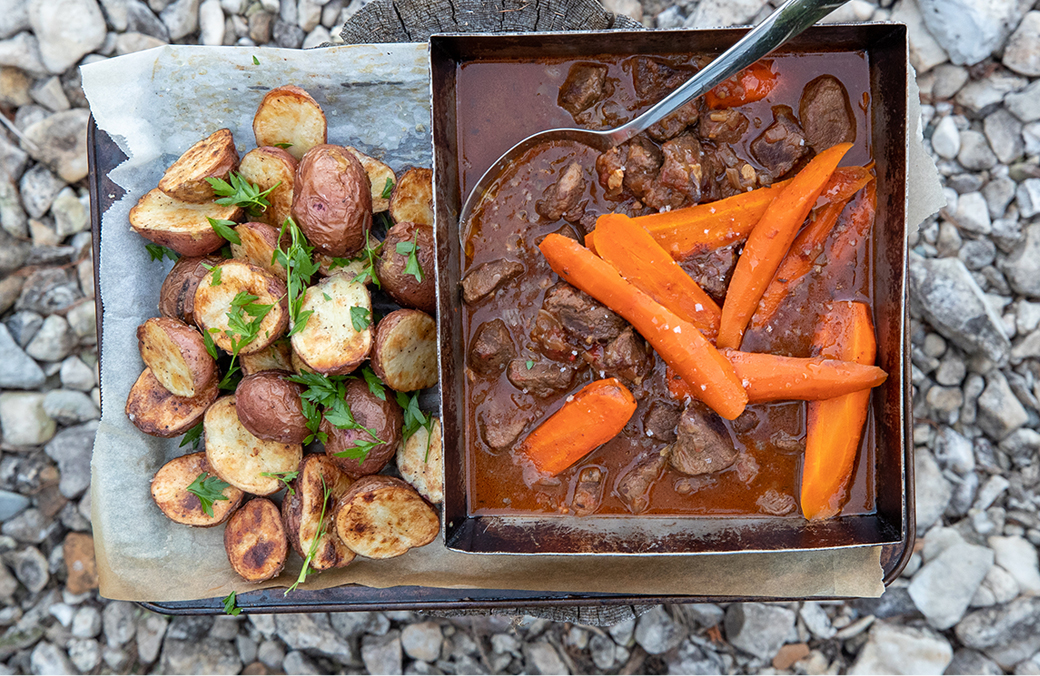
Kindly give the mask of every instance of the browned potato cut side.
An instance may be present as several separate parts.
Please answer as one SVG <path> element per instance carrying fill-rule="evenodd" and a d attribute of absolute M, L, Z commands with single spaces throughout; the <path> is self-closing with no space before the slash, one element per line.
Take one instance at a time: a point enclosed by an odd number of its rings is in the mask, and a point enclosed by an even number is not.
<path fill-rule="evenodd" d="M 206 138 L 196 143 L 168 168 L 159 182 L 158 188 L 171 197 L 187 202 L 198 203 L 212 201 L 216 196 L 212 187 L 206 178 L 216 178 L 227 180 L 229 174 L 237 166 L 239 158 L 231 131 L 225 128 L 218 130 Z"/>
<path fill-rule="evenodd" d="M 444 494 L 443 477 L 443 457 L 441 427 L 439 419 L 434 418 L 431 435 L 425 427 L 421 427 L 399 446 L 396 457 L 397 466 L 402 478 L 414 487 L 425 499 L 435 504 L 442 502 Z"/>
<path fill-rule="evenodd" d="M 255 222 L 246 222 L 235 227 L 235 231 L 241 240 L 240 244 L 231 243 L 231 250 L 234 258 L 257 266 L 284 281 L 287 277 L 287 273 L 284 267 L 274 259 L 274 253 L 278 246 L 278 230 L 267 223 Z"/>
<path fill-rule="evenodd" d="M 392 169 L 384 163 L 350 146 L 346 146 L 347 150 L 351 152 L 359 161 L 365 170 L 371 184 L 372 206 L 373 214 L 389 210 L 389 197 L 382 197 L 385 192 L 392 194 L 393 187 L 396 183 L 396 176 Z M 387 186 L 389 180 L 389 192 Z"/>
<path fill-rule="evenodd" d="M 301 88 L 293 85 L 286 85 L 272 90 L 265 95 L 258 108 L 253 121 L 253 130 L 257 146 L 283 147 L 293 157 L 298 160 L 314 146 L 327 143 L 327 123 L 326 118 L 320 106 L 311 95 Z"/>
<path fill-rule="evenodd" d="M 194 295 L 199 282 L 208 272 L 207 266 L 211 267 L 225 260 L 218 256 L 192 257 L 183 256 L 176 262 L 161 286 L 158 308 L 162 316 L 178 319 L 189 325 L 194 325 Z"/>
<path fill-rule="evenodd" d="M 366 285 L 354 282 L 347 275 L 335 274 L 308 288 L 301 306 L 301 313 L 312 311 L 305 327 L 291 337 L 293 349 L 305 365 L 321 373 L 332 375 L 342 375 L 354 371 L 368 355 L 372 345 L 372 325 L 356 331 L 352 319 L 351 308 L 357 307 L 367 311 L 369 318 L 372 310 L 371 297 Z"/>
<path fill-rule="evenodd" d="M 377 275 L 385 291 L 402 306 L 416 308 L 432 315 L 436 313 L 436 293 L 435 266 L 436 250 L 432 226 L 405 221 L 397 223 L 388 231 L 376 266 Z M 418 277 L 413 271 L 405 272 L 414 247 L 414 258 L 419 266 Z M 401 243 L 408 243 L 403 252 L 398 248 Z"/>
<path fill-rule="evenodd" d="M 314 369 L 308 366 L 295 351 L 292 351 L 291 360 L 292 371 L 297 374 L 304 373 L 318 373 Z"/>
<path fill-rule="evenodd" d="M 406 392 L 432 387 L 438 381 L 437 362 L 437 348 L 438 342 L 436 322 L 432 317 L 418 310 L 403 309 L 392 312 L 382 319 L 377 327 L 372 360 L 373 370 L 389 387 L 397 391 Z"/>
<path fill-rule="evenodd" d="M 407 221 L 432 226 L 434 223 L 432 170 L 428 168 L 416 168 L 412 167 L 403 174 L 395 187 L 390 200 L 389 208 L 390 214 L 395 223 Z"/>
<path fill-rule="evenodd" d="M 263 371 L 270 370 L 293 371 L 293 367 L 291 345 L 288 339 L 281 338 L 265 348 L 252 354 L 240 355 L 239 361 L 244 375 L 248 376 Z"/>
<path fill-rule="evenodd" d="M 318 252 L 337 257 L 350 257 L 362 250 L 372 223 L 371 189 L 368 177 L 360 163 L 351 153 L 339 145 L 320 145 L 310 149 L 298 164 L 295 178 L 292 214 L 308 241 Z"/>
<path fill-rule="evenodd" d="M 126 414 L 132 423 L 143 432 L 150 435 L 167 438 L 178 436 L 185 433 L 202 419 L 207 409 L 217 398 L 219 391 L 215 379 L 208 387 L 192 398 L 178 397 L 164 388 L 152 374 L 151 369 L 146 367 L 130 390 L 125 409 Z"/>
<path fill-rule="evenodd" d="M 304 389 L 302 385 L 288 380 L 289 373 L 282 371 L 264 371 L 242 378 L 236 390 L 236 408 L 240 422 L 250 433 L 263 440 L 302 445 L 310 433 L 306 426 L 308 420 L 303 413 L 301 398 Z"/>
<path fill-rule="evenodd" d="M 232 302 L 238 294 L 243 292 L 257 297 L 254 303 L 258 305 L 273 305 L 260 324 L 259 332 L 254 340 L 240 349 L 239 354 L 252 354 L 264 349 L 284 334 L 288 326 L 288 311 L 285 282 L 254 265 L 232 259 L 216 266 L 203 277 L 196 290 L 194 301 L 194 313 L 196 321 L 202 330 L 210 333 L 215 344 L 228 353 L 232 352 L 231 338 L 226 332 L 230 329 L 228 313 L 232 311 Z M 243 311 L 243 318 L 247 323 L 252 320 L 252 316 Z M 214 284 L 216 272 L 219 271 L 219 283 Z M 236 335 L 236 340 L 242 339 Z"/>
<path fill-rule="evenodd" d="M 224 546 L 232 569 L 243 578 L 251 582 L 261 582 L 277 576 L 283 569 L 288 553 L 288 543 L 277 505 L 265 498 L 254 498 L 241 507 L 228 521 L 224 533 Z"/>
<path fill-rule="evenodd" d="M 383 475 L 366 476 L 355 482 L 337 505 L 335 523 L 337 532 L 346 545 L 357 554 L 375 559 L 391 558 L 403 554 L 410 548 L 424 546 L 435 539 L 439 530 L 439 520 L 436 512 L 410 485 L 398 479 Z"/>
<path fill-rule="evenodd" d="M 222 523 L 240 506 L 245 494 L 233 485 L 223 489 L 222 494 L 227 500 L 214 500 L 211 508 L 212 516 L 206 514 L 198 497 L 187 489 L 200 475 L 211 473 L 204 453 L 198 452 L 175 458 L 168 462 L 154 475 L 151 485 L 151 495 L 155 503 L 164 514 L 176 523 L 196 527 L 212 527 Z"/>
<path fill-rule="evenodd" d="M 305 457 L 300 467 L 299 474 L 292 484 L 293 491 L 285 496 L 282 505 L 282 517 L 291 547 L 304 559 L 313 551 L 310 565 L 316 572 L 345 566 L 355 558 L 355 553 L 344 544 L 335 531 L 332 518 L 336 503 L 347 491 L 352 483 L 351 479 L 337 469 L 326 456 L 312 454 Z"/>
<path fill-rule="evenodd" d="M 210 406 L 204 417 L 204 426 L 207 459 L 214 472 L 223 480 L 249 493 L 256 495 L 270 495 L 281 489 L 283 483 L 275 476 L 263 476 L 295 471 L 302 458 L 302 445 L 261 440 L 250 433 L 241 423 L 237 415 L 235 395 L 229 395 L 219 399 Z"/>
<path fill-rule="evenodd" d="M 393 457 L 400 442 L 403 426 L 403 412 L 393 396 L 379 397 L 371 392 L 366 382 L 361 379 L 352 379 L 346 383 L 345 400 L 351 411 L 354 419 L 363 429 L 341 429 L 333 426 L 327 418 L 323 419 L 319 429 L 327 435 L 325 446 L 326 453 L 344 473 L 354 477 L 379 473 Z"/>
<path fill-rule="evenodd" d="M 215 232 L 207 219 L 212 218 L 219 220 L 237 220 L 241 214 L 241 209 L 233 206 L 221 206 L 212 202 L 192 203 L 174 199 L 157 188 L 144 195 L 130 211 L 129 222 L 133 229 L 148 240 L 169 248 L 184 256 L 201 256 L 218 250 L 226 241 Z"/>
<path fill-rule="evenodd" d="M 216 377 L 216 362 L 208 353 L 202 337 L 196 329 L 174 319 L 160 317 L 149 319 L 139 327 L 137 332 L 140 353 L 144 362 L 152 371 L 153 375 L 165 389 L 178 396 L 192 397 L 212 383 Z"/>
<path fill-rule="evenodd" d="M 240 176 L 263 191 L 273 188 L 266 198 L 270 205 L 259 218 L 275 228 L 280 228 L 283 223 L 291 214 L 294 180 L 297 163 L 296 158 L 281 148 L 265 146 L 252 150 L 242 158 L 238 170 Z"/>

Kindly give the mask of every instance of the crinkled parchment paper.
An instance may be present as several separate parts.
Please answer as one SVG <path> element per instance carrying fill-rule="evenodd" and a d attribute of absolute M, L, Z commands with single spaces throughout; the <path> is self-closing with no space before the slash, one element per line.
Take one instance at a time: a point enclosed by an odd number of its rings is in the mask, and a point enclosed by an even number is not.
<path fill-rule="evenodd" d="M 130 158 L 109 176 L 128 193 L 103 215 L 99 277 L 103 315 L 102 374 L 103 417 L 97 434 L 92 464 L 93 525 L 102 596 L 115 599 L 164 602 L 222 596 L 259 588 L 240 579 L 230 569 L 222 546 L 223 528 L 194 529 L 169 522 L 151 502 L 149 479 L 168 459 L 183 454 L 177 439 L 165 440 L 142 435 L 123 413 L 127 393 L 143 367 L 137 351 L 136 326 L 157 313 L 158 289 L 171 263 L 150 262 L 143 240 L 129 229 L 127 214 L 139 197 L 156 185 L 164 169 L 194 142 L 223 126 L 232 129 L 241 153 L 253 147 L 252 116 L 265 91 L 282 84 L 297 84 L 313 94 L 329 116 L 329 142 L 355 146 L 380 158 L 398 170 L 409 164 L 430 166 L 431 152 L 427 46 L 420 44 L 346 46 L 313 51 L 167 46 L 83 67 L 83 86 L 98 126 L 109 133 Z M 437 542 L 386 562 L 359 559 L 345 569 L 310 576 L 304 588 L 319 589 L 351 582 L 380 588 L 402 585 L 547 591 L 770 596 L 878 596 L 883 590 L 878 547 L 795 554 L 788 553 L 640 558 L 478 556 L 450 552 Z M 925 154 L 917 153 L 915 188 L 938 182 Z M 294 554 L 284 575 L 261 586 L 286 586 L 295 578 L 301 562 Z M 929 202 L 913 213 L 929 214 L 939 207 Z"/>

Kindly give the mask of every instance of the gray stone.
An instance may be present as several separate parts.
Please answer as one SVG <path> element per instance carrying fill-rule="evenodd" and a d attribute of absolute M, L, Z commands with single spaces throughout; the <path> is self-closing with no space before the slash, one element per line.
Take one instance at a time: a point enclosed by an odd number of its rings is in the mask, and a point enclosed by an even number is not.
<path fill-rule="evenodd" d="M 831 638 L 835 635 L 837 630 L 832 625 L 831 620 L 826 611 L 818 602 L 812 601 L 805 601 L 799 610 L 799 615 L 807 628 L 812 634 L 815 637 L 822 640 L 827 640 Z"/>
<path fill-rule="evenodd" d="M 685 22 L 685 27 L 692 28 L 722 27 L 734 25 L 747 25 L 767 3 L 765 0 L 704 0 L 698 4 Z"/>
<path fill-rule="evenodd" d="M 926 449 L 919 447 L 915 453 L 915 493 L 916 497 L 915 506 L 917 523 L 922 532 L 926 530 L 936 523 L 946 510 L 952 495 L 952 488 L 950 484 L 943 476 L 936 461 Z"/>
<path fill-rule="evenodd" d="M 1028 421 L 1028 416 L 1024 408 L 1012 391 L 1004 375 L 999 371 L 993 371 L 987 378 L 987 386 L 978 399 L 977 425 L 998 442 L 1020 427 Z"/>
<path fill-rule="evenodd" d="M 1025 78 L 1015 75 L 997 72 L 988 77 L 970 82 L 959 91 L 955 98 L 956 102 L 976 115 L 983 115 L 991 109 L 991 107 L 1001 103 L 1008 94 L 1023 89 L 1030 82 Z"/>
<path fill-rule="evenodd" d="M 224 43 L 225 23 L 225 16 L 219 0 L 203 0 L 199 7 L 199 23 L 200 31 L 199 44 L 213 46 L 220 46 Z"/>
<path fill-rule="evenodd" d="M 27 3 L 22 0 L 9 0 L 3 3 L 3 11 L 0 15 L 0 39 L 6 39 L 21 31 L 28 30 L 30 26 L 27 9 Z"/>
<path fill-rule="evenodd" d="M 176 41 L 186 37 L 198 30 L 199 0 L 177 0 L 161 11 L 160 17 L 167 29 L 170 41 Z"/>
<path fill-rule="evenodd" d="M 0 522 L 4 522 L 9 520 L 21 513 L 30 505 L 30 499 L 18 493 L 4 490 L 0 490 Z"/>
<path fill-rule="evenodd" d="M 980 512 L 988 509 L 1003 492 L 1009 487 L 1009 483 L 1007 479 L 1000 475 L 991 475 L 979 491 L 974 508 L 975 510 Z"/>
<path fill-rule="evenodd" d="M 1040 120 L 1040 80 L 1036 80 L 1019 91 L 1008 93 L 1004 99 L 1005 107 L 1020 120 L 1026 123 Z"/>
<path fill-rule="evenodd" d="M 136 607 L 131 603 L 123 601 L 114 601 L 107 604 L 102 613 L 104 633 L 109 646 L 113 648 L 118 648 L 128 643 L 134 636 L 136 630 L 135 619 L 135 613 Z"/>
<path fill-rule="evenodd" d="M 935 82 L 933 88 L 933 99 L 947 99 L 953 97 L 967 82 L 969 78 L 969 74 L 966 68 L 951 64 L 943 64 L 938 66 L 932 71 L 935 76 Z"/>
<path fill-rule="evenodd" d="M 40 361 L 57 362 L 61 361 L 68 356 L 77 343 L 77 339 L 68 322 L 65 318 L 59 315 L 49 315 L 44 321 L 40 329 L 25 348 L 26 354 Z"/>
<path fill-rule="evenodd" d="M 960 132 L 952 116 L 946 116 L 936 125 L 931 138 L 932 147 L 936 154 L 946 159 L 952 160 L 956 157 L 960 149 Z"/>
<path fill-rule="evenodd" d="M 1016 292 L 1029 297 L 1040 298 L 1040 224 L 1036 224 L 1029 227 L 1026 231 L 1026 241 L 1016 252 L 1008 257 L 1001 269 L 1010 285 Z M 1038 200 L 1037 204 L 1040 205 L 1040 180 L 1036 180 L 1037 184 Z"/>
<path fill-rule="evenodd" d="M 17 186 L 11 176 L 1 176 L 0 181 L 0 226 L 8 233 L 16 237 L 25 238 L 29 233 L 27 216 L 22 206 Z"/>
<path fill-rule="evenodd" d="M 953 489 L 950 502 L 945 513 L 952 517 L 963 516 L 967 514 L 973 503 L 979 486 L 979 479 L 977 473 L 971 472 L 965 475 L 954 477 L 951 481 Z"/>
<path fill-rule="evenodd" d="M 995 562 L 1010 573 L 1017 583 L 1021 592 L 1029 596 L 1035 596 L 1040 595 L 1040 569 L 1036 548 L 1025 538 L 1019 536 L 1007 537 L 996 536 L 988 538 L 988 543 L 995 553 Z"/>
<path fill-rule="evenodd" d="M 48 561 L 35 546 L 29 546 L 20 551 L 11 553 L 5 557 L 19 581 L 32 593 L 38 593 L 46 587 L 50 579 Z"/>
<path fill-rule="evenodd" d="M 20 346 L 24 348 L 35 335 L 42 325 L 44 317 L 34 312 L 28 311 L 20 311 L 11 315 L 4 323 L 10 333 L 10 337 Z"/>
<path fill-rule="evenodd" d="M 15 305 L 16 311 L 32 311 L 44 316 L 67 310 L 70 306 L 82 297 L 76 280 L 70 277 L 66 270 L 59 268 L 43 268 L 33 272 L 26 280 L 21 293 Z"/>
<path fill-rule="evenodd" d="M 1009 34 L 1017 17 L 1017 3 L 1013 0 L 919 0 L 920 9 L 925 25 L 949 56 L 951 62 L 958 65 L 972 65 L 986 58 L 994 51 L 1000 47 Z"/>
<path fill-rule="evenodd" d="M 609 669 L 615 664 L 615 643 L 609 638 L 599 634 L 595 634 L 590 638 L 589 645 L 589 652 L 594 664 L 602 671 Z"/>
<path fill-rule="evenodd" d="M 986 301 L 983 292 L 962 262 L 957 259 L 926 259 L 911 253 L 910 262 L 910 292 L 913 305 L 929 323 L 942 334 L 970 354 L 981 354 L 999 363 L 1006 362 L 1011 342 L 1006 335 L 1001 318 Z"/>
<path fill-rule="evenodd" d="M 894 625 L 883 622 L 875 622 L 871 628 L 868 640 L 847 673 L 857 675 L 890 673 L 895 674 L 941 674 L 952 660 L 953 650 L 946 639 L 927 629 Z"/>
<path fill-rule="evenodd" d="M 79 608 L 73 618 L 71 629 L 72 636 L 79 638 L 92 638 L 96 637 L 100 634 L 102 627 L 102 621 L 100 612 L 95 608 L 91 606 L 84 606 Z"/>
<path fill-rule="evenodd" d="M 1010 353 L 1012 363 L 1019 363 L 1026 359 L 1040 357 L 1040 331 L 1034 331 L 1021 340 L 1015 343 Z"/>
<path fill-rule="evenodd" d="M 71 110 L 59 112 L 31 125 L 24 130 L 24 137 L 34 145 L 25 144 L 24 148 L 35 159 L 49 166 L 60 178 L 68 183 L 74 183 L 87 177 L 86 134 L 89 110 L 84 108 L 77 108 Z M 37 0 L 43 2 L 91 2 L 94 0 Z"/>
<path fill-rule="evenodd" d="M 100 418 L 100 412 L 88 395 L 80 391 L 59 389 L 50 391 L 45 395 L 44 404 L 44 411 L 61 425 L 70 425 Z"/>
<path fill-rule="evenodd" d="M 6 40 L 0 41 L 0 65 L 16 67 L 33 74 L 41 75 L 49 72 L 44 64 L 41 57 L 38 40 L 33 34 L 27 31 L 23 31 Z"/>
<path fill-rule="evenodd" d="M 1006 177 L 992 179 L 981 191 L 986 201 L 990 216 L 993 219 L 999 218 L 1004 215 L 1008 206 L 1014 198 L 1017 185 L 1014 181 Z"/>
<path fill-rule="evenodd" d="M 96 384 L 96 380 L 94 370 L 88 366 L 77 356 L 70 356 L 63 361 L 59 373 L 62 384 L 65 388 L 83 392 L 88 392 L 93 389 Z"/>
<path fill-rule="evenodd" d="M 783 607 L 758 603 L 734 603 L 727 608 L 724 624 L 727 638 L 732 645 L 763 660 L 770 660 L 785 642 L 795 622 L 795 612 Z"/>
<path fill-rule="evenodd" d="M 919 74 L 925 73 L 934 67 L 947 61 L 948 57 L 944 49 L 928 30 L 924 22 L 916 0 L 903 0 L 896 4 L 890 20 L 906 24 L 910 47 L 910 58 L 912 64 Z"/>
<path fill-rule="evenodd" d="M 44 80 L 40 80 L 35 83 L 30 90 L 31 97 L 38 103 L 48 109 L 55 112 L 69 109 L 70 105 L 62 87 L 60 79 L 57 75 Z"/>
<path fill-rule="evenodd" d="M 947 629 L 953 626 L 961 619 L 976 591 L 993 564 L 994 554 L 989 548 L 961 543 L 949 547 L 922 567 L 913 578 L 908 590 L 911 597 L 932 626 L 938 629 Z"/>
<path fill-rule="evenodd" d="M 952 660 L 944 673 L 951 674 L 973 674 L 981 676 L 1003 676 L 1004 672 L 998 664 L 981 653 L 974 650 L 961 648 L 955 652 Z"/>
<path fill-rule="evenodd" d="M 238 674 L 243 667 L 236 649 L 231 643 L 210 638 L 205 638 L 199 641 L 168 639 L 164 642 L 161 659 L 162 673 L 171 674 Z"/>
<path fill-rule="evenodd" d="M 985 607 L 1006 603 L 1018 596 L 1019 592 L 1018 584 L 1012 575 L 999 565 L 993 565 L 973 597 L 970 605 L 972 608 Z"/>
<path fill-rule="evenodd" d="M 435 662 L 440 656 L 443 635 L 440 626 L 433 622 L 421 622 L 408 625 L 403 628 L 400 638 L 402 648 L 409 657 L 431 663 Z"/>
<path fill-rule="evenodd" d="M 1024 151 L 1024 143 L 1022 137 L 1023 123 L 1004 108 L 999 108 L 984 119 L 984 129 L 985 135 L 994 154 L 1001 163 L 1009 164 L 1020 158 Z"/>
<path fill-rule="evenodd" d="M 312 651 L 349 661 L 356 657 L 350 643 L 342 639 L 334 629 L 327 614 L 300 614 L 296 615 L 276 615 L 275 620 L 277 635 L 291 649 Z"/>
<path fill-rule="evenodd" d="M 54 436 L 56 429 L 56 422 L 48 416 L 43 407 L 44 394 L 34 392 L 4 392 L 0 397 L 0 429 L 7 444 L 14 446 L 33 446 L 45 443 Z"/>
<path fill-rule="evenodd" d="M 68 236 L 88 229 L 90 224 L 87 207 L 74 190 L 70 187 L 61 191 L 54 200 L 51 206 L 51 212 L 55 220 L 55 228 L 59 237 L 64 238 Z"/>
<path fill-rule="evenodd" d="M 293 22 L 288 22 L 281 19 L 275 19 L 272 30 L 272 36 L 275 43 L 278 47 L 290 49 L 297 49 L 301 47 L 305 36 L 304 31 L 297 25 Z"/>
<path fill-rule="evenodd" d="M 101 663 L 101 649 L 99 643 L 93 639 L 83 639 L 71 638 L 68 643 L 68 654 L 70 659 L 75 666 L 81 673 L 90 673 Z"/>
<path fill-rule="evenodd" d="M 41 368 L 18 345 L 12 337 L 6 326 L 0 324 L 0 363 L 4 364 L 0 372 L 0 388 L 7 389 L 35 389 L 44 384 L 46 378 Z"/>
<path fill-rule="evenodd" d="M 935 456 L 941 467 L 962 475 L 973 471 L 975 467 L 975 461 L 973 447 L 971 441 L 950 427 L 943 427 L 938 432 L 935 443 Z"/>
<path fill-rule="evenodd" d="M 64 651 L 55 645 L 47 641 L 40 641 L 32 651 L 30 659 L 32 673 L 39 675 L 56 675 L 73 673 L 75 668 Z"/>
<path fill-rule="evenodd" d="M 1040 213 L 1040 179 L 1032 178 L 1024 181 L 1019 185 L 1016 191 L 1016 203 L 1019 209 L 1020 216 L 1024 218 L 1030 218 L 1035 215 Z"/>
<path fill-rule="evenodd" d="M 93 301 L 87 300 L 72 306 L 66 314 L 66 318 L 73 333 L 81 344 L 95 344 L 97 339 L 96 306 Z"/>
<path fill-rule="evenodd" d="M 116 51 L 117 55 L 122 55 L 129 54 L 168 44 L 159 39 L 142 33 L 132 32 L 127 32 L 119 35 L 116 41 Z"/>
<path fill-rule="evenodd" d="M 980 270 L 993 263 L 996 258 L 996 246 L 988 239 L 979 239 L 966 241 L 960 251 L 958 256 L 965 264 L 969 270 Z"/>
<path fill-rule="evenodd" d="M 961 135 L 961 146 L 957 158 L 958 162 L 967 169 L 974 171 L 984 170 L 993 168 L 997 163 L 997 158 L 991 149 L 986 138 L 982 133 L 972 130 L 966 130 Z"/>
<path fill-rule="evenodd" d="M 291 651 L 285 658 L 283 664 L 285 670 L 287 674 L 295 674 L 314 675 L 323 673 L 305 654 L 300 651 Z M 388 673 L 402 673 L 400 672 L 385 672 Z M 373 673 L 384 673 L 382 672 L 370 672 Z"/>
<path fill-rule="evenodd" d="M 235 643 L 239 653 L 240 658 L 244 664 L 249 664 L 256 661 L 258 644 L 256 640 L 246 635 L 241 634 L 235 637 Z"/>
<path fill-rule="evenodd" d="M 968 614 L 955 628 L 956 637 L 968 648 L 982 651 L 1002 667 L 1008 670 L 1040 649 L 1040 597 L 1020 597 L 1005 605 L 979 610 Z"/>
<path fill-rule="evenodd" d="M 169 622 L 165 617 L 147 611 L 137 620 L 136 633 L 136 639 L 139 660 L 143 664 L 151 664 L 157 660 Z"/>
<path fill-rule="evenodd" d="M 75 64 L 83 57 L 101 46 L 106 36 L 106 24 L 100 9 L 94 0 L 29 0 L 29 19 L 35 35 L 38 39 L 41 60 L 50 72 L 60 74 Z"/>
<path fill-rule="evenodd" d="M 988 235 L 991 231 L 991 221 L 986 200 L 980 192 L 972 192 L 959 196 L 955 213 L 953 214 L 952 219 L 961 230 L 977 234 Z"/>
<path fill-rule="evenodd" d="M 1040 11 L 1031 11 L 1026 14 L 1018 27 L 1009 39 L 1005 48 L 1002 60 L 1005 66 L 1023 75 L 1035 77 L 1040 75 Z"/>
<path fill-rule="evenodd" d="M 47 517 L 39 510 L 35 508 L 30 508 L 3 523 L 1 528 L 3 535 L 13 538 L 19 542 L 37 544 L 41 543 L 47 536 L 51 523 Z"/>
<path fill-rule="evenodd" d="M 32 218 L 39 219 L 46 214 L 57 195 L 66 187 L 66 183 L 43 165 L 35 165 L 22 175 L 20 183 L 20 190 L 21 198 L 27 212 Z"/>
<path fill-rule="evenodd" d="M 382 636 L 367 635 L 362 638 L 361 647 L 361 658 L 368 672 L 372 674 L 403 674 L 403 661 L 401 640 L 399 631 L 393 630 Z"/>
<path fill-rule="evenodd" d="M 526 660 L 533 673 L 538 674 L 570 674 L 569 670 L 557 651 L 549 642 L 542 640 L 524 644 L 523 649 Z"/>
<path fill-rule="evenodd" d="M 637 621 L 634 635 L 637 643 L 649 654 L 654 655 L 665 653 L 679 645 L 686 636 L 685 630 L 674 621 L 666 609 L 662 606 L 656 606 L 647 613 L 639 617 Z"/>

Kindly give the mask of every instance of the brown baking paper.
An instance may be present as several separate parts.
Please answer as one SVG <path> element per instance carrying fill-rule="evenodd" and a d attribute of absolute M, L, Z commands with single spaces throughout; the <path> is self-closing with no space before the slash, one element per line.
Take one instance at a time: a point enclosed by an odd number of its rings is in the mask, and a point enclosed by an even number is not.
<path fill-rule="evenodd" d="M 122 413 L 128 391 L 143 367 L 136 348 L 136 327 L 156 313 L 159 286 L 172 263 L 150 261 L 142 239 L 130 230 L 126 215 L 139 197 L 156 185 L 164 169 L 194 142 L 223 126 L 232 129 L 241 153 L 254 146 L 250 120 L 267 89 L 289 83 L 304 87 L 321 103 L 329 118 L 329 142 L 353 145 L 380 158 L 398 170 L 409 164 L 431 166 L 431 151 L 427 44 L 350 45 L 313 51 L 224 47 L 167 46 L 83 67 L 83 84 L 97 125 L 112 136 L 130 159 L 109 175 L 128 193 L 102 216 L 99 275 L 103 321 L 101 376 L 103 411 L 92 458 L 92 516 L 101 595 L 115 600 L 166 602 L 218 597 L 265 587 L 288 586 L 297 576 L 302 561 L 293 554 L 282 576 L 260 586 L 246 583 L 231 571 L 222 546 L 223 528 L 193 529 L 168 521 L 149 499 L 149 479 L 168 460 L 186 452 L 177 441 L 149 437 L 138 431 Z M 487 556 L 449 552 L 440 540 L 390 561 L 357 560 L 345 569 L 312 574 L 301 589 L 320 589 L 351 583 L 383 588 L 404 585 L 439 587 L 667 595 L 808 596 L 878 596 L 883 590 L 879 547 L 792 553 L 634 557 Z M 911 184 L 920 195 L 938 178 L 919 142 L 911 142 Z M 913 106 L 910 139 L 919 137 L 917 106 Z M 926 216 L 942 206 L 926 201 L 915 212 Z"/>

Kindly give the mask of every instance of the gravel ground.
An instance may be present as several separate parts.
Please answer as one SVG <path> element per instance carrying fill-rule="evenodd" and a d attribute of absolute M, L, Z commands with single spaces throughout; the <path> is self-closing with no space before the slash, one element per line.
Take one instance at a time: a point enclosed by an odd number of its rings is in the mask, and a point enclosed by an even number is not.
<path fill-rule="evenodd" d="M 76 66 L 169 42 L 311 47 L 331 40 L 364 0 L 51 0 L 3 0 L 0 4 L 0 166 L 0 523 L 0 673 L 561 673 L 879 673 L 1040 674 L 1040 514 L 1040 48 L 1040 4 L 1030 0 L 853 0 L 838 12 L 841 20 L 896 20 L 908 23 L 925 116 L 925 142 L 943 177 L 949 205 L 912 236 L 911 283 L 918 543 L 905 574 L 878 600 L 832 603 L 659 606 L 635 620 L 601 628 L 510 617 L 439 618 L 403 613 L 168 618 L 97 597 L 89 515 L 89 456 L 99 414 L 84 131 L 87 115 Z M 724 25 L 758 20 L 771 9 L 767 0 L 692 0 L 672 6 L 661 0 L 612 0 L 607 7 L 655 27 Z"/>

